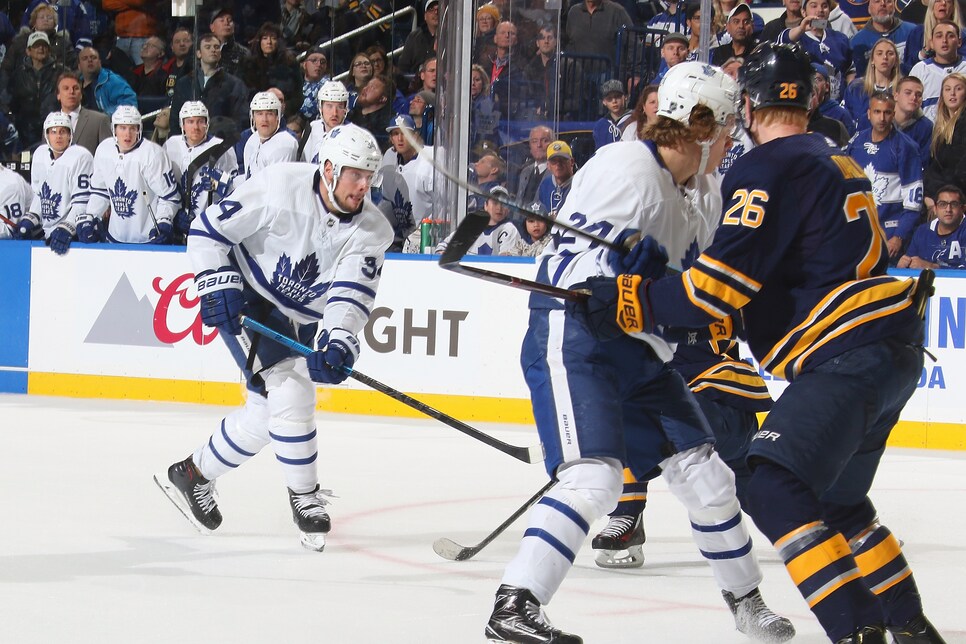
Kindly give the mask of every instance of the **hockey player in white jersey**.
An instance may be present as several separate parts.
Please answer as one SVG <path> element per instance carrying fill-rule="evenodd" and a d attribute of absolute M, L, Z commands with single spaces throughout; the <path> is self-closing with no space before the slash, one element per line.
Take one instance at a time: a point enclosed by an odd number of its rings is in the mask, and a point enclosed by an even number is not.
<path fill-rule="evenodd" d="M 275 94 L 266 91 L 256 93 L 250 104 L 250 117 L 252 136 L 245 142 L 243 157 L 245 175 L 237 177 L 235 181 L 236 187 L 263 169 L 275 164 L 297 160 L 298 142 L 290 131 L 281 129 L 283 110 L 281 102 Z"/>
<path fill-rule="evenodd" d="M 545 466 L 558 483 L 534 506 L 519 551 L 505 571 L 485 633 L 490 642 L 530 644 L 580 644 L 581 638 L 552 627 L 541 607 L 550 601 L 568 572 L 593 523 L 614 509 L 621 493 L 623 462 L 638 477 L 659 466 L 670 491 L 687 508 L 694 538 L 734 614 L 748 635 L 760 641 L 782 642 L 795 634 L 791 623 L 768 610 L 758 590 L 762 577 L 736 495 L 734 476 L 715 451 L 710 428 L 682 377 L 667 366 L 674 348 L 659 335 L 645 334 L 599 343 L 577 313 L 566 309 L 560 300 L 533 293 L 529 328 L 522 349 L 521 363 L 531 394 L 537 428 L 546 451 Z M 577 174 L 558 219 L 622 245 L 635 231 L 652 235 L 665 248 L 669 267 L 679 269 L 709 243 L 721 211 L 721 192 L 711 174 L 730 147 L 739 94 L 738 85 L 715 66 L 686 61 L 671 68 L 660 85 L 658 119 L 645 130 L 643 142 L 619 142 L 603 147 Z M 577 290 L 595 276 L 612 276 L 626 268 L 609 264 L 606 248 L 581 236 L 563 234 L 538 260 L 538 281 Z M 663 252 L 652 241 L 638 244 L 619 261 L 634 266 Z"/>
<path fill-rule="evenodd" d="M 222 139 L 208 134 L 209 112 L 202 101 L 185 101 L 179 112 L 182 135 L 169 138 L 163 146 L 181 188 L 181 204 L 174 221 L 175 231 L 186 236 L 192 220 L 212 203 L 216 203 L 233 190 L 233 182 L 238 169 L 236 157 L 231 147 L 224 144 Z M 199 165 L 200 158 L 200 164 L 189 178 L 188 171 L 192 165 Z"/>
<path fill-rule="evenodd" d="M 247 377 L 248 392 L 246 404 L 226 417 L 217 431 L 185 460 L 174 464 L 154 479 L 191 522 L 203 532 L 216 529 L 223 520 L 214 495 L 215 480 L 271 444 L 282 469 L 294 518 L 305 548 L 322 551 L 330 524 L 325 490 L 320 489 L 316 462 L 318 454 L 315 419 L 316 383 L 333 384 L 344 382 L 361 349 L 358 337 L 371 313 L 386 250 L 392 241 L 392 229 L 366 195 L 378 179 L 380 152 L 374 136 L 352 124 L 334 128 L 322 143 L 319 166 L 300 163 L 280 163 L 264 169 L 222 201 L 209 207 L 193 222 L 188 239 L 188 255 L 194 269 L 204 324 L 216 327 Z M 239 325 L 243 314 L 318 349 L 307 358 L 260 336 L 250 334 Z"/>
<path fill-rule="evenodd" d="M 111 242 L 165 244 L 170 243 L 173 230 L 173 218 L 181 204 L 178 185 L 167 156 L 159 145 L 142 138 L 141 114 L 134 106 L 119 106 L 112 116 L 113 137 L 100 142 L 94 156 L 94 168 L 87 214 L 95 220 L 100 220 L 109 208 L 110 216 L 105 233 L 106 240 Z"/>
<path fill-rule="evenodd" d="M 20 234 L 27 239 L 35 236 L 41 229 L 51 248 L 56 254 L 65 254 L 73 240 L 78 238 L 87 244 L 98 241 L 97 231 L 92 221 L 84 217 L 90 193 L 90 182 L 93 169 L 93 157 L 85 148 L 72 144 L 73 129 L 69 115 L 59 112 L 51 112 L 46 118 L 44 124 L 45 143 L 36 150 L 32 158 L 31 171 L 31 187 L 33 194 L 26 214 L 21 221 Z"/>
<path fill-rule="evenodd" d="M 302 152 L 301 160 L 312 163 L 318 163 L 318 150 L 322 139 L 327 132 L 344 122 L 348 111 L 349 92 L 341 81 L 328 80 L 320 87 L 317 97 L 320 117 L 309 124 L 310 133 Z"/>
<path fill-rule="evenodd" d="M 30 185 L 16 172 L 0 165 L 0 239 L 21 238 L 20 223 L 33 197 Z"/>

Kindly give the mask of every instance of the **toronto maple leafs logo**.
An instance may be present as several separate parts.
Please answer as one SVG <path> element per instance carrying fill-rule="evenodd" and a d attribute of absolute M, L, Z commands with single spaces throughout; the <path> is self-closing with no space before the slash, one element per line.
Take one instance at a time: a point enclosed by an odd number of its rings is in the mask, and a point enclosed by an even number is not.
<path fill-rule="evenodd" d="M 872 185 L 872 191 L 875 203 L 882 204 L 889 187 L 889 177 L 883 174 L 878 173 L 875 167 L 871 163 L 863 168 Z"/>
<path fill-rule="evenodd" d="M 60 216 L 60 208 L 62 200 L 62 195 L 58 193 L 54 193 L 45 181 L 41 187 L 40 193 L 41 209 L 41 217 L 46 221 L 56 221 Z"/>
<path fill-rule="evenodd" d="M 395 228 L 400 231 L 404 231 L 409 229 L 415 224 L 412 213 L 412 204 L 405 199 L 401 191 L 397 189 L 392 201 L 392 209 L 396 222 Z"/>
<path fill-rule="evenodd" d="M 198 207 L 199 199 L 203 191 L 202 183 L 198 181 L 191 186 L 189 197 L 189 212 L 198 212 Z"/>
<path fill-rule="evenodd" d="M 686 270 L 692 266 L 701 253 L 700 249 L 696 238 L 691 243 L 684 256 L 681 263 L 682 269 Z"/>
<path fill-rule="evenodd" d="M 128 190 L 125 184 L 119 176 L 115 183 L 109 190 L 109 194 L 113 209 L 114 214 L 122 218 L 127 218 L 132 217 L 135 213 L 135 202 L 137 198 L 137 189 Z"/>
<path fill-rule="evenodd" d="M 272 286 L 275 292 L 282 298 L 300 305 L 307 305 L 322 295 L 328 289 L 328 284 L 316 283 L 320 275 L 319 264 L 314 252 L 293 265 L 290 257 L 283 253 L 279 258 L 277 265 L 272 277 Z"/>

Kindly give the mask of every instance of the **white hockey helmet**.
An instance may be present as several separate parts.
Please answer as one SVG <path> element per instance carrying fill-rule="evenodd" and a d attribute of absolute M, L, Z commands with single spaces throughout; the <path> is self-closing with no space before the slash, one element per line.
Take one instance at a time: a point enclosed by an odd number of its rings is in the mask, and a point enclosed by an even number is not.
<path fill-rule="evenodd" d="M 697 105 L 705 105 L 713 111 L 716 122 L 724 126 L 733 125 L 736 117 L 740 95 L 740 89 L 737 83 L 719 68 L 709 64 L 694 61 L 680 63 L 670 68 L 664 77 L 658 89 L 658 114 L 688 125 L 692 109 Z"/>
<path fill-rule="evenodd" d="M 55 127 L 66 127 L 70 132 L 72 142 L 73 126 L 69 115 L 59 111 L 48 113 L 43 125 L 44 140 L 49 147 L 50 143 L 47 133 L 49 129 Z"/>
<path fill-rule="evenodd" d="M 140 140 L 143 131 L 142 124 L 142 117 L 139 111 L 136 107 L 128 105 L 119 105 L 111 116 L 112 130 L 116 142 L 116 126 L 121 125 L 136 125 L 138 129 L 138 133 L 137 140 Z"/>
<path fill-rule="evenodd" d="M 179 110 L 179 122 L 183 133 L 184 131 L 184 123 L 187 118 L 196 117 L 202 117 L 206 119 L 206 122 L 209 122 L 209 113 L 207 108 L 203 102 L 199 101 L 186 101 Z"/>
<path fill-rule="evenodd" d="M 333 196 L 331 200 L 335 208 L 341 212 L 345 213 L 338 204 L 334 203 L 334 188 L 338 184 L 339 176 L 343 168 L 350 167 L 372 172 L 372 186 L 377 187 L 381 184 L 381 173 L 382 155 L 374 136 L 367 130 L 351 123 L 337 126 L 331 129 L 321 141 L 318 154 L 321 178 L 329 194 Z M 331 185 L 325 180 L 325 163 L 331 163 L 333 177 Z"/>
<path fill-rule="evenodd" d="M 326 101 L 331 102 L 340 102 L 347 103 L 349 99 L 349 94 L 344 84 L 338 81 L 330 80 L 323 83 L 318 92 L 317 97 L 320 107 L 322 102 Z"/>
<path fill-rule="evenodd" d="M 255 124 L 254 113 L 257 111 L 275 111 L 278 118 L 278 125 L 276 131 L 280 128 L 283 120 L 282 105 L 280 99 L 273 92 L 263 91 L 255 94 L 250 103 L 250 121 L 252 130 L 255 131 Z"/>

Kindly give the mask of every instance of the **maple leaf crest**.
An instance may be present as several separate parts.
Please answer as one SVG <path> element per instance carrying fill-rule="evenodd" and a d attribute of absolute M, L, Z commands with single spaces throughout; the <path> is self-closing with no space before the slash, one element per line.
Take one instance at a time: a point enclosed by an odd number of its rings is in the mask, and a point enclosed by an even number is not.
<path fill-rule="evenodd" d="M 319 264 L 314 252 L 294 264 L 288 255 L 283 253 L 279 258 L 272 279 L 272 285 L 277 294 L 282 298 L 300 305 L 309 304 L 323 294 L 328 288 L 328 284 L 317 284 L 320 274 Z"/>
<path fill-rule="evenodd" d="M 60 218 L 60 208 L 62 200 L 62 195 L 58 193 L 54 193 L 45 181 L 41 187 L 40 193 L 41 207 L 41 217 L 46 221 L 54 221 Z"/>
<path fill-rule="evenodd" d="M 131 217 L 135 214 L 135 203 L 138 195 L 136 189 L 128 190 L 126 185 L 120 177 L 118 177 L 115 184 L 108 190 L 113 209 L 115 215 L 125 219 Z"/>

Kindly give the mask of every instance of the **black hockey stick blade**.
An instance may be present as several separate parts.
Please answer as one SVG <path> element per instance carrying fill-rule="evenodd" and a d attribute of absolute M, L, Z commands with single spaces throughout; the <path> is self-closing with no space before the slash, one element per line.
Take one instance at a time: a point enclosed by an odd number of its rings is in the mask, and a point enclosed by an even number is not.
<path fill-rule="evenodd" d="M 529 447 L 511 445 L 493 437 L 421 402 L 362 373 L 352 369 L 347 369 L 349 377 L 362 383 L 379 392 L 477 440 L 526 463 L 538 463 L 543 461 L 544 457 L 542 444 Z M 314 353 L 311 348 L 248 317 L 242 316 L 242 326 L 289 348 L 304 356 Z"/>
<path fill-rule="evenodd" d="M 935 293 L 935 289 L 933 285 L 935 277 L 934 270 L 926 268 L 922 270 L 918 278 L 914 289 L 912 298 L 915 309 L 920 318 L 925 318 L 927 304 L 930 297 Z"/>
<path fill-rule="evenodd" d="M 461 546 L 451 539 L 443 537 L 436 540 L 433 544 L 433 548 L 437 555 L 445 559 L 453 561 L 464 561 L 473 557 L 505 531 L 514 522 L 540 500 L 550 489 L 556 483 L 556 479 L 552 479 L 540 489 L 499 526 L 475 546 Z"/>
<path fill-rule="evenodd" d="M 567 300 L 578 301 L 586 300 L 588 295 L 581 291 L 565 289 L 481 268 L 462 265 L 460 261 L 475 241 L 489 224 L 489 217 L 486 213 L 470 212 L 460 223 L 455 230 L 439 260 L 439 265 L 446 270 L 491 282 Z"/>

